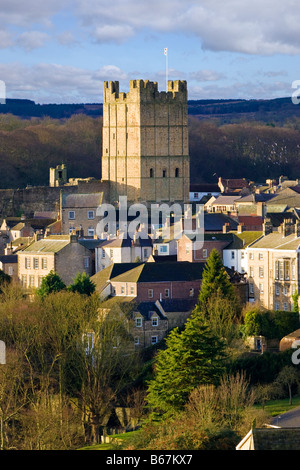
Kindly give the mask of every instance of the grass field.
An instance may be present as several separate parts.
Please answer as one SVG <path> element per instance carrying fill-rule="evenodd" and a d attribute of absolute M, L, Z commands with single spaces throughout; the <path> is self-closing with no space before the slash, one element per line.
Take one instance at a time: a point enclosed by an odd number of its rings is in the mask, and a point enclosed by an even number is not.
<path fill-rule="evenodd" d="M 294 397 L 292 401 L 292 405 L 289 404 L 289 399 L 271 400 L 267 402 L 265 406 L 265 410 L 268 414 L 269 415 L 273 417 L 279 415 L 280 415 L 296 407 L 300 406 L 300 396 L 296 396 L 298 397 Z"/>

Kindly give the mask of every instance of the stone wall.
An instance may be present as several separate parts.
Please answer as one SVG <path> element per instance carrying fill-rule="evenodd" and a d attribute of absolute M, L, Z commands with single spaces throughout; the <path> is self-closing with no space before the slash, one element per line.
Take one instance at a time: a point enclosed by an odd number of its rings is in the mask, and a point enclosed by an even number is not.
<path fill-rule="evenodd" d="M 19 217 L 24 214 L 26 217 L 30 218 L 38 211 L 45 211 L 58 212 L 60 208 L 60 194 L 62 189 L 64 193 L 86 193 L 103 192 L 103 202 L 107 202 L 109 197 L 109 182 L 95 180 L 88 182 L 79 182 L 75 186 L 67 185 L 59 187 L 41 186 L 24 188 L 22 189 L 0 189 L 0 222 L 3 218 L 10 217 Z"/>

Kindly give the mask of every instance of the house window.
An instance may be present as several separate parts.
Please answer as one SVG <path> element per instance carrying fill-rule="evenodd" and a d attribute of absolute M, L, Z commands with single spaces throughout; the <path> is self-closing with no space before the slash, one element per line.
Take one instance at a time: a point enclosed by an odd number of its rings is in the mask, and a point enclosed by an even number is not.
<path fill-rule="evenodd" d="M 292 287 L 291 285 L 292 295 L 294 295 L 296 291 L 296 287 L 293 283 Z"/>
<path fill-rule="evenodd" d="M 186 245 L 186 254 L 189 254 L 190 250 L 190 245 Z"/>
<path fill-rule="evenodd" d="M 26 289 L 27 285 L 27 275 L 22 275 L 22 283 L 23 287 L 25 287 Z"/>
<path fill-rule="evenodd" d="M 25 260 L 25 269 L 30 269 L 31 267 L 31 262 L 30 258 L 26 257 Z"/>
<path fill-rule="evenodd" d="M 276 302 L 275 305 L 275 310 L 278 311 L 279 311 L 280 307 L 280 306 L 279 302 Z"/>
<path fill-rule="evenodd" d="M 153 289 L 148 289 L 148 298 L 153 298 Z"/>
<path fill-rule="evenodd" d="M 170 289 L 165 289 L 165 297 L 168 298 L 169 298 L 170 291 L 168 290 Z"/>
<path fill-rule="evenodd" d="M 149 174 L 150 178 L 153 178 L 154 176 L 154 172 L 153 168 L 150 168 L 150 170 Z"/>
<path fill-rule="evenodd" d="M 105 258 L 105 251 L 106 250 L 102 249 L 102 258 Z"/>
<path fill-rule="evenodd" d="M 175 176 L 176 178 L 179 177 L 179 168 L 175 168 Z"/>
<path fill-rule="evenodd" d="M 194 288 L 191 288 L 189 291 L 189 296 L 192 297 L 194 296 Z"/>
<path fill-rule="evenodd" d="M 144 254 L 143 253 L 144 258 L 147 258 L 148 256 L 148 252 L 147 248 L 144 248 L 143 252 Z"/>
<path fill-rule="evenodd" d="M 259 284 L 259 290 L 260 294 L 263 294 L 264 293 L 264 289 L 263 284 Z"/>
<path fill-rule="evenodd" d="M 135 319 L 136 327 L 142 327 L 142 319 L 141 317 L 138 317 Z"/>
<path fill-rule="evenodd" d="M 38 287 L 41 287 L 43 279 L 43 276 L 38 276 Z"/>
<path fill-rule="evenodd" d="M 291 268 L 291 274 L 292 280 L 295 280 L 295 263 L 292 263 Z"/>
<path fill-rule="evenodd" d="M 244 251 L 241 251 L 241 259 L 244 259 Z"/>
<path fill-rule="evenodd" d="M 131 295 L 134 295 L 134 286 L 132 286 L 131 285 L 130 290 Z"/>
<path fill-rule="evenodd" d="M 198 192 L 194 192 L 194 199 L 198 199 L 199 197 L 199 193 Z"/>
<path fill-rule="evenodd" d="M 231 251 L 231 259 L 235 259 L 235 252 L 233 251 Z"/>
<path fill-rule="evenodd" d="M 287 296 L 288 294 L 288 287 L 284 286 L 283 289 L 283 295 Z"/>
<path fill-rule="evenodd" d="M 207 258 L 207 249 L 203 249 L 203 258 Z"/>
<path fill-rule="evenodd" d="M 135 337 L 134 342 L 134 343 L 136 346 L 139 345 L 139 337 Z"/>
<path fill-rule="evenodd" d="M 249 259 L 253 260 L 254 258 L 254 254 L 255 253 L 251 252 L 249 254 Z"/>
<path fill-rule="evenodd" d="M 279 279 L 282 280 L 284 279 L 284 263 L 285 262 L 281 261 L 279 263 Z"/>
<path fill-rule="evenodd" d="M 42 269 L 47 269 L 47 258 L 42 258 Z"/>
<path fill-rule="evenodd" d="M 38 258 L 34 258 L 33 263 L 34 261 L 34 269 L 39 269 L 39 259 Z"/>
<path fill-rule="evenodd" d="M 259 257 L 258 255 L 259 259 L 259 260 L 263 260 L 263 253 L 259 253 Z"/>
<path fill-rule="evenodd" d="M 284 274 L 285 280 L 289 280 L 290 278 L 290 265 L 289 261 L 285 260 L 284 263 Z"/>
<path fill-rule="evenodd" d="M 71 234 L 75 231 L 75 227 L 74 226 L 70 226 L 69 229 L 69 234 Z"/>
<path fill-rule="evenodd" d="M 254 294 L 254 287 L 253 283 L 250 283 L 249 286 L 249 292 L 250 294 Z"/>
<path fill-rule="evenodd" d="M 35 283 L 35 277 L 32 275 L 30 275 L 29 278 L 29 287 L 34 287 Z"/>
<path fill-rule="evenodd" d="M 254 273 L 254 269 L 252 265 L 249 269 L 249 277 L 253 278 Z"/>
<path fill-rule="evenodd" d="M 264 271 L 263 267 L 259 267 L 259 277 L 262 278 L 264 277 Z"/>
<path fill-rule="evenodd" d="M 156 344 L 158 341 L 158 336 L 152 336 L 151 339 L 151 344 Z"/>
<path fill-rule="evenodd" d="M 159 248 L 160 253 L 166 253 L 168 252 L 167 247 L 168 249 L 167 245 L 163 245 L 159 247 Z"/>
<path fill-rule="evenodd" d="M 283 307 L 284 311 L 288 311 L 288 303 L 286 302 L 284 302 Z"/>
<path fill-rule="evenodd" d="M 94 227 L 89 227 L 88 230 L 88 236 L 93 237 L 94 237 L 95 233 L 95 231 Z"/>
<path fill-rule="evenodd" d="M 88 219 L 90 219 L 90 220 L 95 218 L 95 214 L 94 210 L 90 210 L 92 211 L 88 211 Z"/>
<path fill-rule="evenodd" d="M 113 249 L 110 249 L 110 258 L 113 259 Z"/>
<path fill-rule="evenodd" d="M 121 294 L 125 294 L 125 287 L 123 286 L 121 286 Z"/>
<path fill-rule="evenodd" d="M 275 293 L 276 295 L 280 295 L 280 289 L 278 284 L 276 284 L 275 287 Z"/>
<path fill-rule="evenodd" d="M 89 268 L 90 266 L 90 258 L 88 257 L 84 257 L 84 268 Z"/>
<path fill-rule="evenodd" d="M 69 220 L 74 220 L 75 218 L 75 211 L 69 211 L 68 216 Z"/>
<path fill-rule="evenodd" d="M 10 266 L 8 268 L 8 273 L 11 277 L 13 274 L 13 268 L 14 267 Z"/>
<path fill-rule="evenodd" d="M 154 316 L 156 317 L 152 317 L 152 325 L 153 327 L 157 327 L 158 325 L 158 317 Z"/>

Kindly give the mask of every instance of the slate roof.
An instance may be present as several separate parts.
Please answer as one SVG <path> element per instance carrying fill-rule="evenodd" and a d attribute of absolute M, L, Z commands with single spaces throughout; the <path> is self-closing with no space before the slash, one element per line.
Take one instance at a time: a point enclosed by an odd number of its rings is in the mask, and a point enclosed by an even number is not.
<path fill-rule="evenodd" d="M 135 241 L 128 235 L 127 237 L 118 237 L 114 239 L 104 241 L 101 245 L 102 247 L 119 248 L 130 247 L 133 245 L 137 247 L 147 247 L 152 246 L 153 242 L 151 238 L 150 237 L 144 238 L 137 237 Z"/>
<path fill-rule="evenodd" d="M 254 445 L 254 450 L 300 450 L 300 428 L 257 428 L 252 430 Z"/>
<path fill-rule="evenodd" d="M 260 248 L 272 249 L 285 250 L 297 250 L 300 245 L 300 237 L 295 237 L 295 234 L 293 234 L 283 237 L 283 234 L 278 232 L 273 232 L 263 237 L 256 242 L 254 242 L 251 248 L 259 249 Z"/>
<path fill-rule="evenodd" d="M 213 232 L 214 231 L 221 231 L 223 230 L 223 226 L 225 223 L 229 223 L 230 229 L 231 230 L 236 230 L 238 225 L 238 222 L 228 216 L 224 214 L 218 213 L 204 213 L 204 230 L 207 231 Z"/>
<path fill-rule="evenodd" d="M 238 195 L 219 195 L 212 203 L 211 205 L 215 206 L 216 205 L 230 205 L 237 201 L 242 197 Z"/>
<path fill-rule="evenodd" d="M 205 263 L 174 262 L 160 263 L 151 262 L 149 263 L 115 263 L 94 275 L 91 279 L 95 283 L 97 290 L 102 289 L 106 284 L 108 280 L 112 280 L 116 282 L 150 282 L 175 281 L 182 281 L 201 280 Z"/>
<path fill-rule="evenodd" d="M 193 310 L 195 306 L 197 301 L 194 299 L 163 299 L 159 301 L 163 308 L 163 309 L 166 313 L 173 312 L 188 312 Z"/>
<path fill-rule="evenodd" d="M 16 255 L 2 255 L 4 256 L 0 256 L 0 262 L 4 264 L 8 264 L 17 263 L 18 261 L 18 256 Z"/>
<path fill-rule="evenodd" d="M 96 208 L 101 205 L 103 197 L 103 193 L 102 193 L 74 194 L 62 194 L 62 209 L 69 208 Z"/>
<path fill-rule="evenodd" d="M 57 253 L 70 243 L 70 237 L 68 236 L 57 236 L 53 237 L 49 236 L 33 243 L 23 250 L 23 252 L 46 253 Z"/>
<path fill-rule="evenodd" d="M 154 302 L 149 302 L 145 301 L 140 303 L 136 306 L 134 310 L 139 312 L 144 318 L 145 320 L 149 321 L 154 311 L 160 319 L 164 320 L 168 319 L 161 312 Z"/>

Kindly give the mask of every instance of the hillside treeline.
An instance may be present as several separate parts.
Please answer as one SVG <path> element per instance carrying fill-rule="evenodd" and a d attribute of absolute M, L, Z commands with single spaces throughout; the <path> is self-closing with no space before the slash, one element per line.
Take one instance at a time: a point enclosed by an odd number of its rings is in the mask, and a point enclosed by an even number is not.
<path fill-rule="evenodd" d="M 285 121 L 283 125 L 253 121 L 222 124 L 216 119 L 204 120 L 190 115 L 189 122 L 189 139 L 191 174 L 191 183 L 206 182 L 215 183 L 218 177 L 237 178 L 244 177 L 257 182 L 263 182 L 268 178 L 278 178 L 281 174 L 295 179 L 300 173 L 300 119 L 295 117 Z M 81 114 L 64 119 L 55 119 L 47 117 L 25 119 L 9 114 L 0 114 L 0 150 L 1 188 L 23 188 L 29 186 L 49 185 L 49 168 L 62 163 L 66 163 L 68 170 L 68 177 L 94 177 L 99 179 L 101 175 L 102 133 L 102 117 L 95 118 Z"/>

